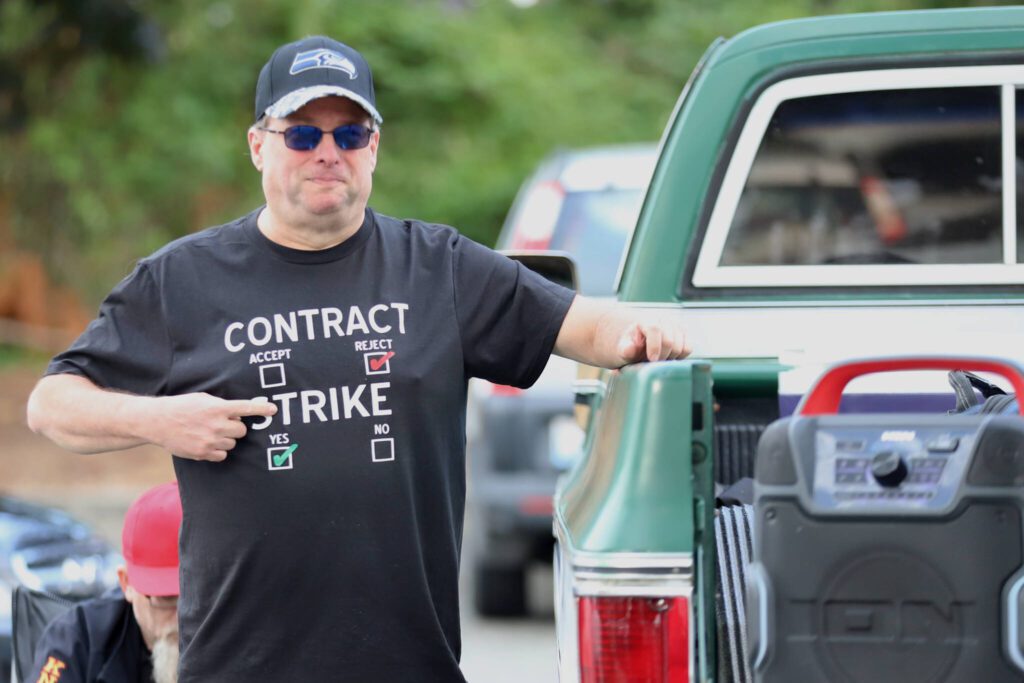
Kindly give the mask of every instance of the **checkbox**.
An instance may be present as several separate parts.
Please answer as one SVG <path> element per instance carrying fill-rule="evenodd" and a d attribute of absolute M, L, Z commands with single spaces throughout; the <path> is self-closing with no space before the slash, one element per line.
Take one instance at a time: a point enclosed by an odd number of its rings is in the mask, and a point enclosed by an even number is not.
<path fill-rule="evenodd" d="M 381 439 L 371 439 L 372 459 L 373 462 L 385 462 L 395 460 L 394 451 L 394 438 L 385 438 Z"/>
<path fill-rule="evenodd" d="M 267 449 L 268 470 L 288 470 L 293 469 L 293 460 L 292 456 L 294 451 L 289 447 L 272 447 Z M 282 457 L 286 453 L 287 457 Z"/>
<path fill-rule="evenodd" d="M 285 386 L 286 383 L 284 365 L 283 363 L 272 364 L 259 366 L 261 388 L 271 388 Z"/>
<path fill-rule="evenodd" d="M 372 352 L 364 354 L 365 373 L 368 375 L 381 375 L 390 373 L 390 359 L 395 355 L 394 352 Z"/>

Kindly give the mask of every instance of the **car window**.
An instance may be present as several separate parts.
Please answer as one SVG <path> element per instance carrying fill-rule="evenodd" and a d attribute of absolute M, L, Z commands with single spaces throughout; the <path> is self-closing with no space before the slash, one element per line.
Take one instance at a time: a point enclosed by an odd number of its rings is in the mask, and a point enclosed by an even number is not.
<path fill-rule="evenodd" d="M 613 296 L 616 274 L 628 234 L 637 219 L 643 197 L 642 190 L 617 189 L 598 191 L 570 192 L 566 194 L 550 243 L 549 249 L 567 251 L 577 263 L 580 292 L 589 296 Z"/>
<path fill-rule="evenodd" d="M 742 191 L 718 264 L 725 266 L 864 264 L 993 264 L 1003 262 L 1003 221 L 1000 88 L 992 86 L 851 92 L 794 98 L 780 103 L 772 115 Z"/>

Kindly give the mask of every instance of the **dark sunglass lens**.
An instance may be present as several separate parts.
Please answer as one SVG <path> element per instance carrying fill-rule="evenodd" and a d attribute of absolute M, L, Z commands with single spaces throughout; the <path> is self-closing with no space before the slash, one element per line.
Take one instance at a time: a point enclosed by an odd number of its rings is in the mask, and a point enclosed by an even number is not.
<path fill-rule="evenodd" d="M 341 126 L 332 131 L 336 144 L 343 150 L 361 149 L 368 145 L 372 132 L 368 127 L 356 124 Z"/>
<path fill-rule="evenodd" d="M 319 143 L 322 136 L 322 132 L 319 128 L 312 126 L 299 125 L 287 128 L 284 132 L 284 140 L 287 147 L 294 150 L 307 151 L 315 149 Z"/>

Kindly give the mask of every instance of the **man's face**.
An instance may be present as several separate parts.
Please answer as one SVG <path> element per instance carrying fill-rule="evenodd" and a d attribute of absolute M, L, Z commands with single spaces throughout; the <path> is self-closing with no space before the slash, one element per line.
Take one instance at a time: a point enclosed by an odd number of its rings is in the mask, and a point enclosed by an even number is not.
<path fill-rule="evenodd" d="M 179 654 L 177 597 L 147 596 L 134 589 L 130 584 L 124 590 L 125 597 L 131 604 L 135 618 L 142 632 L 144 640 L 151 652 L 150 657 L 153 667 L 153 675 L 155 683 L 176 683 Z"/>
<path fill-rule="evenodd" d="M 337 127 L 348 124 L 370 124 L 370 117 L 359 105 L 343 97 L 329 96 L 312 101 L 285 119 L 266 118 L 262 127 L 280 132 L 293 125 L 312 125 L 324 130 L 324 135 L 315 149 L 307 151 L 292 150 L 286 146 L 282 135 L 259 130 L 250 130 L 249 142 L 253 163 L 262 173 L 262 183 L 268 206 L 278 219 L 290 226 L 310 226 L 329 225 L 332 218 L 344 221 L 360 220 L 370 194 L 380 132 L 373 133 L 367 147 L 354 150 L 341 150 L 330 133 Z"/>
<path fill-rule="evenodd" d="M 133 613 L 148 648 L 152 651 L 158 641 L 165 640 L 172 643 L 176 649 L 178 637 L 177 597 L 148 596 L 135 589 L 129 582 L 126 569 L 121 566 L 118 570 L 118 576 L 125 598 L 132 606 Z"/>
<path fill-rule="evenodd" d="M 166 638 L 176 640 L 178 635 L 177 600 L 172 597 L 147 596 L 130 587 L 125 594 L 126 599 L 131 603 L 135 617 L 148 644 L 154 643 L 160 639 Z"/>

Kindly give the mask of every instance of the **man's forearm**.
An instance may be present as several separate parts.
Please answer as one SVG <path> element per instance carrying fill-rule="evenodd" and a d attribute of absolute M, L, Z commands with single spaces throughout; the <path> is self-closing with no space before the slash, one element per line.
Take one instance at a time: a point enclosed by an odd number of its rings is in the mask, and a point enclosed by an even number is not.
<path fill-rule="evenodd" d="M 105 390 L 82 377 L 64 374 L 45 377 L 39 382 L 29 398 L 27 410 L 28 425 L 34 432 L 44 435 L 63 448 L 81 453 L 96 453 L 133 447 L 149 442 L 144 433 L 143 416 L 147 402 L 152 402 L 152 398 Z"/>
<path fill-rule="evenodd" d="M 618 327 L 615 323 L 617 316 L 617 307 L 612 304 L 577 296 L 572 303 L 556 341 L 554 353 L 590 365 L 601 367 L 617 367 L 623 364 L 616 351 Z"/>

